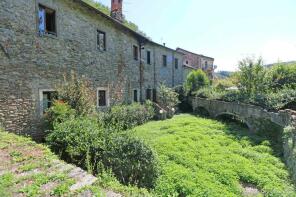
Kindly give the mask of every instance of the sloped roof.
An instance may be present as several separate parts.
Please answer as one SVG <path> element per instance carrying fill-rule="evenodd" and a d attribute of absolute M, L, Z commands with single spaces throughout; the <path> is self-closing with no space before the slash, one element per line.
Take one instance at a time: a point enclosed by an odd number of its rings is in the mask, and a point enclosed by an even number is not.
<path fill-rule="evenodd" d="M 139 38 L 142 42 L 149 42 L 159 46 L 175 52 L 179 53 L 181 53 L 176 50 L 160 44 L 153 41 L 149 38 L 143 35 L 138 32 L 131 29 L 120 22 L 111 17 L 112 16 L 107 15 L 98 9 L 85 2 L 82 0 L 73 0 L 73 1 L 78 3 L 83 6 L 91 10 L 115 24 L 118 27 L 131 33 L 135 36 Z"/>
<path fill-rule="evenodd" d="M 188 53 L 198 56 L 211 59 L 214 60 L 214 58 L 202 55 L 203 54 L 197 54 L 193 52 L 183 49 L 178 47 L 176 50 L 185 55 L 187 53 Z"/>

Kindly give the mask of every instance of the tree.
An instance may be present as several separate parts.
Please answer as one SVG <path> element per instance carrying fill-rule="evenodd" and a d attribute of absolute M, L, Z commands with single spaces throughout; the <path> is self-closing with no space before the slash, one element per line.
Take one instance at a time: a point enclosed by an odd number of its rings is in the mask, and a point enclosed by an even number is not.
<path fill-rule="evenodd" d="M 206 73 L 199 69 L 200 70 L 195 70 L 188 74 L 185 84 L 185 88 L 187 93 L 191 94 L 191 93 L 196 91 L 206 86 L 208 86 L 210 85 L 210 81 Z"/>
<path fill-rule="evenodd" d="M 269 83 L 269 79 L 268 81 L 266 75 L 267 73 L 265 67 L 263 66 L 263 62 L 261 57 L 257 59 L 256 60 L 251 58 L 246 58 L 239 62 L 239 70 L 241 70 L 237 73 L 238 75 L 238 88 L 244 93 L 249 96 L 251 96 L 255 95 L 259 93 L 265 93 L 268 89 Z"/>

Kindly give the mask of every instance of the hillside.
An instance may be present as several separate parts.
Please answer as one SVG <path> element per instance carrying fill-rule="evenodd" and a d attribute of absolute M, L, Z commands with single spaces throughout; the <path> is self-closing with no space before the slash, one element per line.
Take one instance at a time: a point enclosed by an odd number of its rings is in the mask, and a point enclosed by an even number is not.
<path fill-rule="evenodd" d="M 289 174 L 281 158 L 276 157 L 269 141 L 263 136 L 251 135 L 247 129 L 235 124 L 225 124 L 218 121 L 196 117 L 191 115 L 179 115 L 170 120 L 153 122 L 140 126 L 135 129 L 135 135 L 144 140 L 156 150 L 160 160 L 162 173 L 156 184 L 155 193 L 162 196 L 208 196 L 212 197 L 229 196 L 296 196 L 293 186 L 290 181 Z"/>
<path fill-rule="evenodd" d="M 68 164 L 58 159 L 58 157 L 51 153 L 51 151 L 43 145 L 37 144 L 28 138 L 22 137 L 4 132 L 0 130 L 0 196 L 6 197 L 13 196 L 96 196 L 119 197 L 123 195 L 113 192 L 115 189 L 126 196 L 141 195 L 141 192 L 136 191 L 131 187 L 126 187 L 121 185 L 113 178 L 108 175 L 102 175 L 97 178 L 92 175 L 73 165 Z"/>

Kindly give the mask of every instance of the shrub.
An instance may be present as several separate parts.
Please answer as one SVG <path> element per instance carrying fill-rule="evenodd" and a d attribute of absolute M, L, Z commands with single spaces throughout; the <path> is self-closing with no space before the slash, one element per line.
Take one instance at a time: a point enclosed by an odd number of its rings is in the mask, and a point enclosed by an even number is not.
<path fill-rule="evenodd" d="M 296 89 L 296 64 L 294 63 L 295 64 L 286 65 L 279 63 L 279 64 L 273 67 L 268 71 L 269 79 L 271 82 L 271 86 L 270 88 L 275 91 L 283 88 L 284 86 L 289 85 L 292 89 Z"/>
<path fill-rule="evenodd" d="M 115 135 L 112 139 L 108 144 L 105 152 L 104 153 L 104 163 L 106 167 L 112 169 L 112 171 L 121 183 L 130 184 L 140 186 L 138 187 L 152 188 L 158 176 L 158 168 L 156 156 L 152 149 L 140 140 L 131 137 L 127 135 Z"/>
<path fill-rule="evenodd" d="M 76 114 L 75 110 L 71 109 L 71 108 L 68 104 L 58 100 L 56 101 L 54 101 L 53 106 L 47 110 L 47 111 L 44 118 L 45 118 L 46 125 L 47 129 L 53 130 L 53 125 L 57 123 L 61 123 L 69 119 L 74 118 Z"/>
<path fill-rule="evenodd" d="M 99 112 L 99 123 L 105 128 L 110 128 L 114 130 L 114 129 L 118 131 L 125 130 L 132 128 L 136 126 L 144 123 L 152 119 L 154 115 L 154 110 L 151 102 L 148 101 L 143 105 L 136 103 L 129 105 L 119 105 L 111 107 L 110 109 L 105 112 Z"/>
<path fill-rule="evenodd" d="M 109 130 L 105 130 L 98 125 L 97 120 L 90 118 L 80 117 L 78 118 L 70 119 L 54 125 L 54 130 L 47 136 L 46 140 L 51 149 L 61 156 L 65 160 L 75 164 L 95 174 L 101 172 L 101 170 L 111 170 L 120 181 L 125 184 L 131 184 L 143 187 L 151 188 L 153 185 L 158 174 L 156 157 L 152 149 L 141 141 L 120 133 L 109 133 Z"/>
<path fill-rule="evenodd" d="M 103 152 L 105 139 L 103 130 L 99 127 L 95 119 L 85 118 L 78 118 L 74 119 L 70 119 L 58 124 L 54 124 L 54 130 L 47 136 L 46 140 L 52 150 L 59 154 L 62 158 L 69 162 L 74 163 L 90 171 L 94 172 L 102 158 L 101 156 Z"/>
<path fill-rule="evenodd" d="M 177 94 L 174 90 L 163 85 L 160 85 L 159 90 L 158 99 L 158 103 L 161 108 L 165 109 L 168 113 L 169 117 L 171 117 L 173 116 L 175 112 L 175 108 L 179 102 L 178 97 L 178 92 Z"/>
<path fill-rule="evenodd" d="M 95 110 L 95 97 L 94 92 L 90 86 L 90 83 L 85 79 L 81 79 L 76 77 L 76 75 L 72 75 L 70 79 L 69 80 L 65 80 L 60 86 L 56 88 L 58 92 L 59 96 L 60 99 L 67 103 L 71 106 L 71 108 L 75 109 L 77 114 L 80 115 L 87 115 L 92 114 Z"/>
<path fill-rule="evenodd" d="M 185 84 L 185 88 L 187 93 L 191 94 L 191 93 L 196 91 L 206 86 L 208 86 L 210 85 L 210 81 L 207 75 L 200 69 L 199 70 L 195 70 L 188 74 Z"/>
<path fill-rule="evenodd" d="M 179 102 L 178 107 L 182 112 L 190 112 L 192 111 L 192 107 L 190 103 L 189 102 L 189 97 L 186 93 L 186 91 L 184 87 L 182 86 L 178 86 L 176 87 L 175 88 L 175 92 L 179 93 L 178 94 L 178 98 Z"/>

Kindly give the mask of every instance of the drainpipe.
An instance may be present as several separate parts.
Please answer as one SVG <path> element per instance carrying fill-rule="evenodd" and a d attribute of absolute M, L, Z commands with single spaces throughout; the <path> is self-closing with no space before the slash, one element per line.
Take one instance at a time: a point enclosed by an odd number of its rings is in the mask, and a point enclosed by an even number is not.
<path fill-rule="evenodd" d="M 173 51 L 172 53 L 172 89 L 175 85 L 174 86 L 175 82 L 175 68 L 174 70 L 175 64 L 175 56 Z"/>
<path fill-rule="evenodd" d="M 142 60 L 142 50 L 144 50 L 144 48 L 145 40 L 138 39 L 139 51 L 139 68 L 140 74 L 139 78 L 140 77 L 139 81 L 140 87 L 140 102 L 143 103 L 144 101 L 143 97 L 143 93 L 144 77 L 144 64 Z"/>

